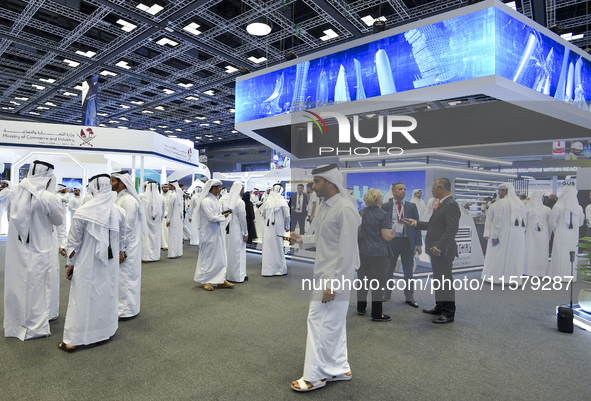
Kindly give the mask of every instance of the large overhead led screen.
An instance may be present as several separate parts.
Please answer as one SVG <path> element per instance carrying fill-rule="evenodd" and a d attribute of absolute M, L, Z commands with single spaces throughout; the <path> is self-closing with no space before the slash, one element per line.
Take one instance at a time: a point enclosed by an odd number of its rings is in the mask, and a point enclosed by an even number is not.
<path fill-rule="evenodd" d="M 497 14 L 497 39 L 496 74 L 544 94 L 572 104 L 582 109 L 589 111 L 589 107 L 586 101 L 591 99 L 591 83 L 589 79 L 591 68 L 591 63 L 565 46 L 542 34 L 535 29 L 499 10 Z"/>
<path fill-rule="evenodd" d="M 235 122 L 237 123 L 345 102 L 352 101 L 485 76 L 494 75 L 495 53 L 495 8 L 490 8 L 422 27 L 272 72 L 236 83 L 236 105 Z"/>

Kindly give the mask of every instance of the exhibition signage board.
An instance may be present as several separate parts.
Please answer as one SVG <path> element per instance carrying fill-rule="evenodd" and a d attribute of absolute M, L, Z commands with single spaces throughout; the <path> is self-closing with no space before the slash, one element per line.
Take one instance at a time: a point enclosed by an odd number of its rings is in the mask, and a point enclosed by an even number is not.
<path fill-rule="evenodd" d="M 0 121 L 0 145 L 12 146 L 48 148 L 96 152 L 119 152 L 156 155 L 192 166 L 199 167 L 199 158 L 197 150 L 156 133 L 148 131 L 128 130 L 60 124 L 50 124 L 14 121 Z"/>

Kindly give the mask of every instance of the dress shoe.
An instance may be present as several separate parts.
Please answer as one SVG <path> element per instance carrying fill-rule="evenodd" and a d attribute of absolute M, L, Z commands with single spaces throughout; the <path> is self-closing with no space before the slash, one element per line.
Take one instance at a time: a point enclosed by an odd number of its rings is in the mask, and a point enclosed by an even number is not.
<path fill-rule="evenodd" d="M 405 301 L 406 303 L 414 308 L 418 308 L 419 307 L 418 302 L 417 304 L 413 298 L 410 298 Z"/>
<path fill-rule="evenodd" d="M 443 315 L 440 315 L 440 316 L 433 320 L 433 323 L 440 324 L 451 323 L 454 321 L 454 317 L 447 317 Z"/>
<path fill-rule="evenodd" d="M 385 315 L 383 313 L 381 317 L 376 317 L 372 318 L 372 321 L 377 322 L 386 322 L 391 320 L 391 317 L 389 315 Z"/>
<path fill-rule="evenodd" d="M 436 307 L 435 307 L 431 309 L 424 309 L 422 310 L 424 314 L 425 313 L 435 315 L 441 315 L 441 310 Z"/>

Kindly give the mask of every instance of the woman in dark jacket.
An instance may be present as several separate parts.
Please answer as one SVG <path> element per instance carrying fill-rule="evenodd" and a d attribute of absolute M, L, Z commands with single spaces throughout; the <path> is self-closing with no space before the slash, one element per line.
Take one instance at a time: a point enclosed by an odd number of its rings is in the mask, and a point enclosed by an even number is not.
<path fill-rule="evenodd" d="M 242 199 L 245 203 L 246 217 L 248 236 L 247 244 L 252 244 L 253 240 L 258 237 L 257 236 L 255 224 L 255 214 L 253 205 L 250 199 L 250 192 L 244 192 Z"/>
<path fill-rule="evenodd" d="M 358 280 L 366 279 L 361 289 L 357 291 L 357 314 L 364 315 L 367 304 L 367 294 L 369 288 L 378 288 L 372 291 L 372 306 L 371 315 L 373 321 L 390 321 L 391 317 L 382 313 L 382 304 L 383 288 L 386 288 L 386 274 L 389 264 L 389 248 L 387 242 L 393 239 L 394 235 L 390 232 L 392 225 L 389 215 L 381 209 L 382 201 L 382 196 L 380 191 L 376 189 L 371 189 L 364 195 L 364 201 L 367 207 L 360 211 L 362 218 L 362 223 L 359 228 L 359 240 L 360 266 L 358 273 Z M 372 280 L 377 280 L 380 284 L 371 286 Z"/>

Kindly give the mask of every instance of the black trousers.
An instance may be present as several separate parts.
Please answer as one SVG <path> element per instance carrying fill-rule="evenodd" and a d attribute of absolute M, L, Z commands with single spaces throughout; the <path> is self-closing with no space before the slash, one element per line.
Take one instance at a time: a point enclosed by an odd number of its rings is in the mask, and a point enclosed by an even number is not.
<path fill-rule="evenodd" d="M 433 279 L 439 281 L 439 289 L 434 291 L 435 292 L 436 310 L 440 310 L 442 315 L 449 317 L 454 317 L 456 308 L 455 303 L 455 291 L 453 287 L 452 265 L 455 255 L 449 256 L 431 256 L 431 262 L 433 273 Z"/>
<path fill-rule="evenodd" d="M 292 212 L 291 215 L 290 227 L 291 231 L 295 231 L 296 224 L 299 224 L 299 229 L 300 235 L 304 235 L 305 233 L 305 223 L 307 215 L 306 212 L 299 213 L 295 212 Z"/>
<path fill-rule="evenodd" d="M 390 241 L 389 245 L 392 252 L 392 257 L 390 260 L 390 266 L 388 272 L 387 279 L 394 279 L 394 273 L 398 258 L 401 257 L 402 267 L 406 284 L 404 291 L 405 299 L 413 299 L 415 287 L 414 282 L 411 282 L 414 276 L 413 271 L 413 267 L 414 249 L 410 248 L 409 237 L 397 237 Z M 391 290 L 387 290 L 387 294 L 391 294 Z"/>
<path fill-rule="evenodd" d="M 376 280 L 380 283 L 376 290 L 371 289 L 372 304 L 371 317 L 378 318 L 382 316 L 382 305 L 383 289 L 386 288 L 386 273 L 389 262 L 388 256 L 375 256 L 360 254 L 360 267 L 358 270 L 358 279 L 362 280 L 366 279 L 361 289 L 357 291 L 357 310 L 360 312 L 365 310 L 367 306 L 367 296 L 371 280 Z M 377 288 L 374 284 L 373 288 Z"/>

